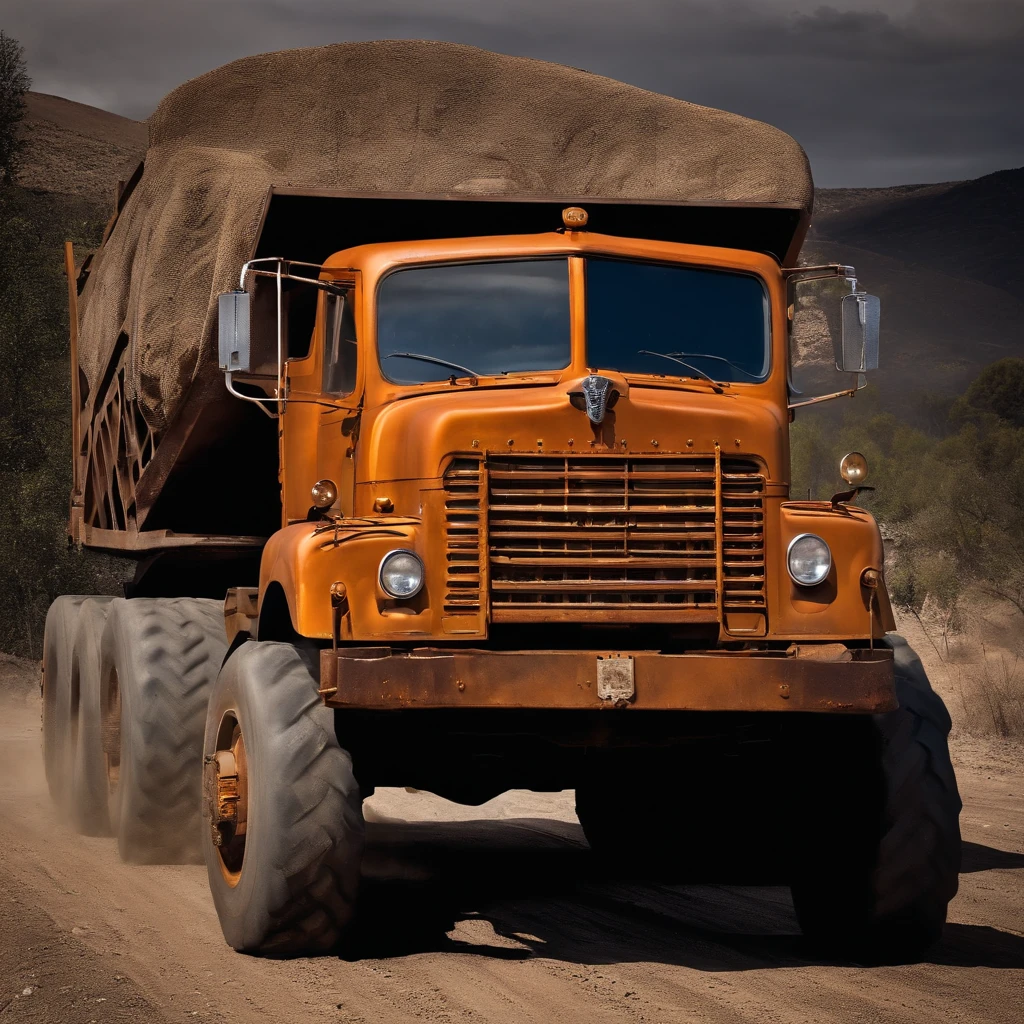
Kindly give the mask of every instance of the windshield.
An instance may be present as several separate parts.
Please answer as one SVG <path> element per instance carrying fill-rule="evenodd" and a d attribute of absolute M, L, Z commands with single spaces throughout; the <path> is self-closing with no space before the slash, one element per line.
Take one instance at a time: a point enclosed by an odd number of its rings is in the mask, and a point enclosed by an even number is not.
<path fill-rule="evenodd" d="M 611 369 L 626 373 L 689 377 L 726 382 L 763 382 L 769 371 L 768 295 L 759 279 L 747 274 L 592 257 L 587 260 L 586 281 L 587 365 L 596 369 Z"/>
<path fill-rule="evenodd" d="M 570 362 L 570 329 L 568 260 L 563 258 L 415 267 L 392 272 L 380 285 L 378 300 L 378 350 L 384 376 L 393 382 L 407 384 L 434 382 L 459 377 L 564 369 Z"/>

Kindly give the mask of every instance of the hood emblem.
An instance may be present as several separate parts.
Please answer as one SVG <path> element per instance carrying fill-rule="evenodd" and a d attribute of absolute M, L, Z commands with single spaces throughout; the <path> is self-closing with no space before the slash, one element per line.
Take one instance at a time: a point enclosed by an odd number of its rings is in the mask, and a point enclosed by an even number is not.
<path fill-rule="evenodd" d="M 581 387 L 588 417 L 593 424 L 599 425 L 603 422 L 608 408 L 613 404 L 617 394 L 613 389 L 613 381 L 604 376 L 591 374 L 582 380 Z"/>

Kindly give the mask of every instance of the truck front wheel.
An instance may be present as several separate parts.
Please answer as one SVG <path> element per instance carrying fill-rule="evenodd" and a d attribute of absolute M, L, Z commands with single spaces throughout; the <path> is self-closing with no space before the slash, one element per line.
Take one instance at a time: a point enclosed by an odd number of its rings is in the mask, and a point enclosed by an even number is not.
<path fill-rule="evenodd" d="M 226 941 L 236 950 L 273 955 L 325 952 L 335 946 L 354 913 L 363 843 L 363 821 L 360 795 L 349 754 L 339 746 L 334 726 L 334 711 L 323 705 L 314 674 L 293 645 L 274 642 L 247 642 L 234 652 L 224 665 L 209 701 L 204 748 L 204 813 L 203 846 L 212 894 Z"/>
<path fill-rule="evenodd" d="M 813 779 L 801 804 L 792 893 L 798 920 L 806 937 L 834 951 L 870 961 L 893 961 L 915 957 L 941 936 L 949 902 L 957 891 L 961 854 L 959 819 L 961 804 L 947 743 L 951 721 L 941 698 L 932 689 L 918 657 L 902 638 L 892 635 L 898 710 L 870 718 L 821 723 L 802 747 L 802 768 L 795 765 L 793 778 Z"/>

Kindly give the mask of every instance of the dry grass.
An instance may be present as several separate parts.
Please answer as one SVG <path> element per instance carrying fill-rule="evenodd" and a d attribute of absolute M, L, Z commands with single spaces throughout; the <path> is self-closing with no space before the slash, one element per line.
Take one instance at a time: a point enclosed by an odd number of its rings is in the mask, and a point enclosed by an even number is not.
<path fill-rule="evenodd" d="M 115 185 L 118 179 L 127 179 L 145 153 L 147 134 L 146 124 L 57 97 L 30 92 L 27 98 L 28 110 L 24 125 L 26 147 L 18 182 L 24 188 L 82 196 L 111 208 L 115 199 Z"/>
<path fill-rule="evenodd" d="M 952 717 L 954 735 L 1024 740 L 1024 621 L 1019 612 L 1008 603 L 969 593 L 962 601 L 955 631 L 949 627 L 949 617 L 926 605 L 920 616 L 904 613 L 898 617 L 898 628 L 919 654 L 937 691 L 943 696 Z"/>

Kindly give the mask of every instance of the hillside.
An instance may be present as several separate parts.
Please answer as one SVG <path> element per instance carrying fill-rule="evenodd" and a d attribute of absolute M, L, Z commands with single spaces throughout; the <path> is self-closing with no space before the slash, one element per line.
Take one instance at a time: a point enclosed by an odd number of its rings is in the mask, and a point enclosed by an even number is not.
<path fill-rule="evenodd" d="M 820 190 L 815 217 L 815 236 L 874 252 L 912 266 L 925 268 L 999 287 L 1024 301 L 1024 258 L 1019 241 L 1024 233 L 1024 167 L 1001 171 L 969 181 L 888 189 Z"/>
<path fill-rule="evenodd" d="M 147 142 L 147 129 L 145 124 L 90 106 L 47 94 L 30 92 L 27 97 L 27 111 L 24 126 L 26 144 L 19 184 L 29 189 L 78 196 L 106 206 L 113 204 L 115 184 L 119 178 L 126 179 L 144 154 Z"/>
<path fill-rule="evenodd" d="M 943 193 L 962 183 L 959 182 L 942 182 L 936 183 L 864 188 L 817 188 L 815 195 L 814 218 L 815 228 L 822 228 L 848 216 L 859 217 L 881 213 L 908 200 L 918 199 Z"/>
<path fill-rule="evenodd" d="M 930 396 L 951 396 L 963 390 L 985 365 L 1008 356 L 1024 357 L 1024 262 L 1019 241 L 1024 231 L 1024 169 L 1012 169 L 968 181 L 871 189 L 823 189 L 816 192 L 814 224 L 803 255 L 810 262 L 839 261 L 855 265 L 865 288 L 881 296 L 883 304 L 882 371 L 874 377 L 884 406 L 914 419 Z"/>

